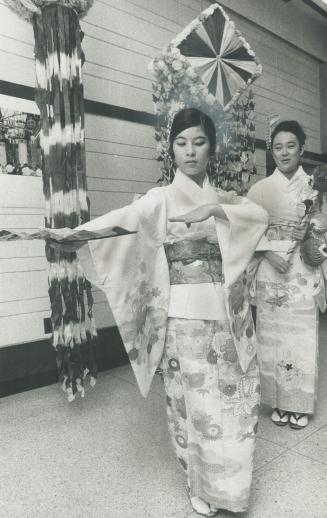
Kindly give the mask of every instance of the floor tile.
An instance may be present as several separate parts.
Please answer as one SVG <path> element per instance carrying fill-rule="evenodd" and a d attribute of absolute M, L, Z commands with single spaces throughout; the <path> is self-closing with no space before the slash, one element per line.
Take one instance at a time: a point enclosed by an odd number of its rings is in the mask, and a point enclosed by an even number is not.
<path fill-rule="evenodd" d="M 293 448 L 291 449 L 312 459 L 324 463 L 327 467 L 327 426 L 325 426 L 320 429 L 311 435 L 302 442 Z"/>
<path fill-rule="evenodd" d="M 256 446 L 254 464 L 254 470 L 257 470 L 263 467 L 284 453 L 289 451 L 283 447 L 266 440 L 258 437 L 256 441 Z"/>
<path fill-rule="evenodd" d="M 251 497 L 250 508 L 247 518 L 327 518 L 327 466 L 292 452 L 288 452 L 256 472 L 255 471 Z"/>
<path fill-rule="evenodd" d="M 262 407 L 260 413 L 259 422 L 258 437 L 276 444 L 285 448 L 292 448 L 322 426 L 321 419 L 317 416 L 312 420 L 310 420 L 309 424 L 304 430 L 297 430 L 291 429 L 289 425 L 283 427 L 277 426 L 270 419 L 271 410 L 266 407 Z"/>
<path fill-rule="evenodd" d="M 78 398 L 69 405 L 64 393 L 55 385 L 0 399 L 1 424 L 0 429 L 0 518 L 198 518 L 197 514 L 193 512 L 186 496 L 184 476 L 173 454 L 167 429 L 164 392 L 161 377 L 155 376 L 148 400 L 140 395 L 130 366 L 125 366 L 100 374 L 95 389 L 88 388 L 84 399 Z M 321 319 L 321 343 L 318 403 L 315 417 L 305 430 L 294 431 L 289 428 L 277 428 L 270 420 L 270 410 L 263 407 L 261 412 L 255 462 L 255 469 L 250 509 L 247 515 L 234 515 L 223 510 L 218 518 L 327 518 L 327 315 Z"/>
<path fill-rule="evenodd" d="M 132 384 L 137 386 L 136 379 L 131 366 L 129 365 L 120 367 L 110 370 L 110 374 L 115 377 L 119 378 Z M 155 392 L 160 395 L 164 396 L 164 388 L 163 381 L 161 375 L 155 374 L 151 383 L 150 392 Z"/>
<path fill-rule="evenodd" d="M 7 482 L 1 487 L 1 503 L 0 516 L 8 518 L 63 518 L 88 516 L 92 518 L 136 518 L 181 517 L 191 511 L 186 494 L 184 476 L 173 454 L 166 426 L 164 401 L 154 393 L 146 400 L 140 396 L 133 386 L 112 376 L 103 376 L 99 379 L 96 398 L 91 397 L 69 404 L 63 401 L 55 406 L 51 404 L 54 398 L 58 402 L 57 392 L 50 388 L 43 392 L 43 404 L 34 407 L 32 415 L 29 408 L 21 404 L 19 420 L 7 420 L 6 426 L 1 428 L 0 454 L 1 458 L 0 479 Z M 26 393 L 26 400 L 30 400 L 30 394 Z"/>

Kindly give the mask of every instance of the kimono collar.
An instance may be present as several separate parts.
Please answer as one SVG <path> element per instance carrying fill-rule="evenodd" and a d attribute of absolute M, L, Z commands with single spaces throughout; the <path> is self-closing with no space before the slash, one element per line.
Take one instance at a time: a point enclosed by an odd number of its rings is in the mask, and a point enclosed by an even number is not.
<path fill-rule="evenodd" d="M 284 183 L 286 183 L 290 184 L 294 182 L 297 182 L 299 178 L 307 178 L 308 175 L 307 175 L 302 167 L 303 166 L 299 166 L 297 170 L 290 180 L 288 180 L 286 176 L 277 168 L 275 170 L 273 174 L 284 181 Z"/>
<path fill-rule="evenodd" d="M 177 188 L 197 205 L 208 203 L 212 203 L 217 202 L 217 194 L 208 181 L 207 176 L 205 179 L 202 188 L 193 180 L 183 173 L 178 169 L 177 169 L 172 185 Z"/>
<path fill-rule="evenodd" d="M 302 167 L 303 166 L 299 166 L 297 170 L 291 179 L 289 181 L 286 177 L 280 170 L 276 168 L 273 174 L 278 181 L 279 182 L 283 182 L 283 183 L 287 189 L 291 191 L 295 190 L 306 183 L 307 183 L 308 177 L 307 173 L 306 173 Z"/>

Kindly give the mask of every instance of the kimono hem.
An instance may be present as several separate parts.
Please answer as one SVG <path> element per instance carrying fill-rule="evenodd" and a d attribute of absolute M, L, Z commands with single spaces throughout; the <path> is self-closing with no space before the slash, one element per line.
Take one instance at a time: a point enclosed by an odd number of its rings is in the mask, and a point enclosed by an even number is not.
<path fill-rule="evenodd" d="M 259 398 L 259 382 L 253 322 L 247 296 L 247 287 L 243 272 L 266 226 L 266 213 L 259 207 L 247 200 L 241 200 L 232 194 L 214 190 L 206 183 L 202 189 L 178 170 L 172 185 L 151 190 L 146 195 L 129 206 L 106 215 L 86 225 L 89 229 L 103 225 L 119 225 L 138 232 L 133 235 L 93 242 L 82 248 L 79 254 L 86 276 L 106 293 L 142 393 L 146 397 L 155 370 L 161 361 L 167 400 L 168 427 L 176 454 L 186 474 L 191 495 L 200 497 L 210 504 L 236 512 L 246 510 L 251 486 L 255 437 L 257 426 Z M 190 228 L 179 222 L 169 222 L 170 217 L 185 213 L 202 204 L 222 202 L 228 221 L 210 218 L 206 221 L 192 224 Z"/>

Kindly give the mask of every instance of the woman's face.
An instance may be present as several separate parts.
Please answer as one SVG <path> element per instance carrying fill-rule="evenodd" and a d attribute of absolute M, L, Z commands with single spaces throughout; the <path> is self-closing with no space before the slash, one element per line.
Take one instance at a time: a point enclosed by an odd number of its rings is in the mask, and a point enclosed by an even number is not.
<path fill-rule="evenodd" d="M 278 169 L 287 176 L 295 173 L 299 165 L 300 157 L 303 152 L 303 148 L 301 148 L 299 141 L 296 135 L 290 132 L 282 131 L 275 136 L 273 141 L 272 152 L 274 160 Z"/>
<path fill-rule="evenodd" d="M 209 140 L 201 126 L 196 126 L 185 129 L 177 135 L 173 143 L 173 149 L 176 166 L 186 175 L 197 181 L 203 180 L 205 176 L 207 164 L 210 156 L 210 144 Z"/>

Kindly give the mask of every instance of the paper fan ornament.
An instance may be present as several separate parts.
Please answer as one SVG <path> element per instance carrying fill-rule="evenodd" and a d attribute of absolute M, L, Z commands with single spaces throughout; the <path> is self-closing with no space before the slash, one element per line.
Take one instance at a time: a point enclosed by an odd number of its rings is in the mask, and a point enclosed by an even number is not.
<path fill-rule="evenodd" d="M 224 11 L 218 4 L 214 4 L 204 11 L 192 22 L 172 41 L 172 45 L 177 48 L 186 59 L 212 95 L 219 101 L 226 112 L 240 95 L 262 72 L 262 68 L 253 51 Z"/>

